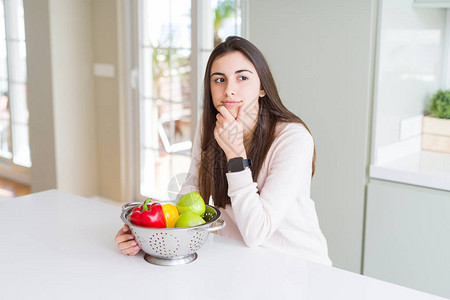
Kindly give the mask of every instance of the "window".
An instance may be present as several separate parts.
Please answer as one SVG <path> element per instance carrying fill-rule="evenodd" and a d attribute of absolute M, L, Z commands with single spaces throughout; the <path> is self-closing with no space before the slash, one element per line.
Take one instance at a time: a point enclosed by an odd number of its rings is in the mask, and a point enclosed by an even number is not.
<path fill-rule="evenodd" d="M 26 56 L 26 45 L 24 21 L 24 13 L 22 0 L 0 0 L 0 157 L 11 162 L 16 165 L 27 167 L 31 166 L 28 131 L 27 79 Z"/>
<path fill-rule="evenodd" d="M 153 0 L 138 0 L 136 12 L 138 22 L 137 47 L 135 54 L 138 58 L 139 88 L 137 95 L 139 105 L 136 120 L 139 130 L 139 159 L 136 159 L 137 178 L 139 178 L 138 196 L 151 197 L 162 199 L 173 199 L 178 192 L 179 184 L 183 182 L 190 166 L 192 142 L 201 104 L 201 91 L 202 79 L 206 61 L 214 47 L 229 35 L 242 35 L 242 0 L 208 0 L 204 1 L 170 0 L 165 1 Z"/>

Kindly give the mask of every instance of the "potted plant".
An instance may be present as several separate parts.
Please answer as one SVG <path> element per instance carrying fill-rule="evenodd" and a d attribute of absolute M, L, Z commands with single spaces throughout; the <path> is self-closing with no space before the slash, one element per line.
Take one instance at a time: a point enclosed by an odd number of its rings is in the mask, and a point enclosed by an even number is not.
<path fill-rule="evenodd" d="M 423 119 L 422 134 L 422 149 L 425 150 L 441 152 L 450 153 L 450 90 L 442 91 L 444 90 L 439 90 L 430 100 L 430 109 L 429 107 L 430 114 L 425 115 Z"/>

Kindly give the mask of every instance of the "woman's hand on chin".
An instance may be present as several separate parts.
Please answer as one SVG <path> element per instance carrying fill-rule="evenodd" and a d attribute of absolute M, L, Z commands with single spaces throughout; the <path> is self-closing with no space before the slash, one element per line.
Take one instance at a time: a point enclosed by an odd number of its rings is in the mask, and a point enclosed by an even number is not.
<path fill-rule="evenodd" d="M 240 122 L 239 115 L 242 108 L 242 104 L 238 109 L 236 117 L 233 117 L 232 113 L 224 106 L 219 106 L 218 109 L 219 112 L 216 116 L 216 126 L 214 131 L 214 135 L 216 140 L 219 145 L 223 150 L 227 158 L 227 161 L 235 157 L 240 157 L 247 158 L 246 155 L 243 138 L 243 127 Z"/>

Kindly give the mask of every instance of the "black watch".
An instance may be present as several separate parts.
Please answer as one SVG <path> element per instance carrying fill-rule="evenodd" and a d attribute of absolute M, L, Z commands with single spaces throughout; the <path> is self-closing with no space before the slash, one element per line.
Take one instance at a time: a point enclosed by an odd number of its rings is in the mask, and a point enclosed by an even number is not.
<path fill-rule="evenodd" d="M 228 172 L 239 172 L 245 170 L 246 167 L 251 167 L 252 163 L 251 159 L 245 159 L 241 157 L 237 157 L 237 158 L 230 159 L 230 160 L 228 163 Z"/>

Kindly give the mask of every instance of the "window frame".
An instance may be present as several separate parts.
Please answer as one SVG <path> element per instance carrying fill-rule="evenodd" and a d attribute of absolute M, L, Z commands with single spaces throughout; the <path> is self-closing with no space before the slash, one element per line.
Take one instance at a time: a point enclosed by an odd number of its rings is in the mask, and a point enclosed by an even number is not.
<path fill-rule="evenodd" d="M 28 80 L 26 77 L 25 82 L 14 82 L 11 75 L 13 71 L 12 66 L 11 57 L 10 53 L 12 52 L 10 30 L 13 21 L 9 13 L 11 10 L 10 6 L 11 4 L 9 0 L 0 0 L 3 4 L 4 10 L 5 34 L 6 50 L 7 60 L 6 58 L 8 77 L 7 75 L 9 110 L 10 116 L 9 125 L 10 143 L 11 141 L 10 147 L 11 157 L 0 156 L 0 176 L 22 183 L 27 184 L 31 184 L 31 167 L 32 165 L 30 153 L 30 167 L 14 163 L 14 138 L 14 119 L 13 112 L 15 104 L 14 103 L 14 97 L 11 97 L 11 88 L 13 84 L 25 84 L 27 87 Z M 28 145 L 30 148 L 29 125 L 29 118 L 26 125 L 28 129 Z M 26 46 L 26 37 L 22 40 L 16 40 L 19 42 L 24 42 Z M 27 67 L 27 60 L 25 63 Z"/>

